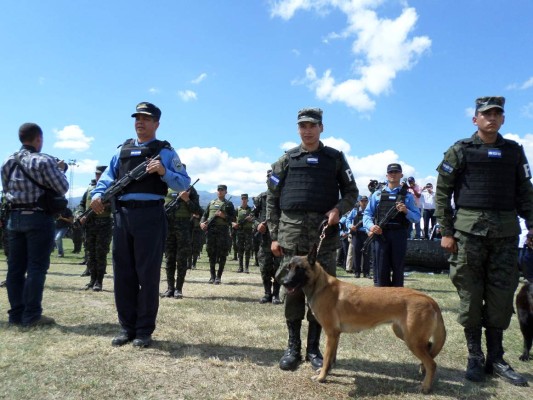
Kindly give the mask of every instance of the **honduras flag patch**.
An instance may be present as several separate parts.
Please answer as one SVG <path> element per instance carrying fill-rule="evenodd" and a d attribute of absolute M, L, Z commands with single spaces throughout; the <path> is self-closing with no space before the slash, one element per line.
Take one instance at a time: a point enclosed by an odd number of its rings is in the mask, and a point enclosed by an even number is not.
<path fill-rule="evenodd" d="M 501 149 L 489 149 L 488 152 L 488 157 L 491 158 L 502 158 L 502 154 Z"/>

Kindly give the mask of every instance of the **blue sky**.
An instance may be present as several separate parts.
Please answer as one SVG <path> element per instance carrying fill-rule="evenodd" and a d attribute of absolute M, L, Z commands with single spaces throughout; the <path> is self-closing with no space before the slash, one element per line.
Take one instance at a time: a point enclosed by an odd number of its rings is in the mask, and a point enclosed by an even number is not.
<path fill-rule="evenodd" d="M 370 179 L 383 179 L 387 163 L 401 162 L 405 176 L 414 176 L 420 184 L 435 181 L 435 170 L 445 150 L 456 140 L 470 135 L 476 130 L 471 121 L 475 97 L 487 95 L 506 96 L 506 121 L 500 133 L 523 143 L 530 161 L 533 157 L 533 51 L 532 0 L 458 0 L 331 0 L 125 1 L 22 0 L 3 4 L 0 20 L 0 129 L 3 143 L 0 154 L 3 159 L 20 147 L 16 131 L 23 122 L 37 122 L 46 133 L 43 151 L 65 160 L 77 160 L 72 175 L 74 196 L 80 196 L 88 185 L 96 165 L 108 163 L 117 146 L 135 134 L 131 114 L 139 101 L 151 101 L 163 110 L 158 137 L 169 141 L 180 155 L 199 190 L 214 191 L 218 183 L 227 183 L 230 194 L 249 193 L 253 195 L 265 190 L 265 170 L 287 149 L 299 142 L 296 126 L 297 109 L 313 105 L 324 110 L 323 142 L 344 151 L 363 194 Z"/>

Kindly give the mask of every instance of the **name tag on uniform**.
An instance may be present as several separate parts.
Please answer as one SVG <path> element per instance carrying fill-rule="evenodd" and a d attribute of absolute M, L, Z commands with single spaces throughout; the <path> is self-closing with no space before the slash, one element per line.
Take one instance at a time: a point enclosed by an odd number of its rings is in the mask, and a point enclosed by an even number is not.
<path fill-rule="evenodd" d="M 501 149 L 489 149 L 488 152 L 488 157 L 491 158 L 501 158 L 502 156 Z"/>
<path fill-rule="evenodd" d="M 317 157 L 309 157 L 307 160 L 307 164 L 313 165 L 317 165 L 319 162 Z"/>
<path fill-rule="evenodd" d="M 141 155 L 141 150 L 131 150 L 130 155 L 133 156 L 137 156 Z"/>
<path fill-rule="evenodd" d="M 392 200 L 396 200 L 397 196 L 392 194 L 390 196 L 389 194 L 389 199 Z"/>

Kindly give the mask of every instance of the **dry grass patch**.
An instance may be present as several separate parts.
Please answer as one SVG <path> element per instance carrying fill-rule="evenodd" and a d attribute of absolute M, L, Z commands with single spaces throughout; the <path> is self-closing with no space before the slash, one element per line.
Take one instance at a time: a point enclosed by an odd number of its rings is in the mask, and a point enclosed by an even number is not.
<path fill-rule="evenodd" d="M 140 350 L 129 345 L 119 348 L 110 346 L 111 337 L 119 330 L 114 303 L 111 274 L 104 279 L 104 291 L 100 293 L 80 290 L 88 280 L 79 276 L 84 267 L 79 265 L 80 256 L 70 254 L 68 240 L 66 258 L 54 258 L 47 279 L 43 303 L 46 314 L 55 318 L 58 324 L 49 328 L 20 329 L 8 327 L 6 311 L 9 307 L 5 288 L 0 290 L 0 398 L 13 399 L 285 399 L 340 399 L 361 398 L 384 399 L 532 399 L 533 388 L 516 388 L 495 379 L 488 379 L 483 385 L 466 382 L 463 377 L 466 360 L 466 348 L 461 327 L 456 322 L 457 295 L 447 276 L 412 273 L 406 279 L 406 285 L 428 293 L 436 299 L 442 308 L 449 339 L 437 359 L 438 367 L 434 393 L 428 396 L 419 394 L 418 362 L 387 326 L 355 335 L 341 335 L 337 364 L 325 384 L 319 384 L 309 379 L 313 373 L 308 363 L 304 363 L 294 372 L 280 371 L 278 363 L 286 345 L 287 336 L 282 307 L 257 302 L 263 293 L 258 267 L 251 267 L 251 274 L 237 274 L 237 262 L 229 261 L 220 286 L 208 285 L 209 272 L 204 254 L 196 270 L 189 272 L 184 288 L 184 300 L 161 299 L 153 346 Z M 506 359 L 533 383 L 533 363 L 518 362 L 522 344 L 517 322 L 514 317 L 512 325 L 505 337 Z M 364 279 L 355 280 L 339 270 L 340 278 L 370 286 L 371 280 Z M 0 256 L 0 279 L 6 276 L 5 258 Z M 301 337 L 306 335 L 306 322 Z M 162 282 L 161 289 L 166 289 L 166 282 Z"/>

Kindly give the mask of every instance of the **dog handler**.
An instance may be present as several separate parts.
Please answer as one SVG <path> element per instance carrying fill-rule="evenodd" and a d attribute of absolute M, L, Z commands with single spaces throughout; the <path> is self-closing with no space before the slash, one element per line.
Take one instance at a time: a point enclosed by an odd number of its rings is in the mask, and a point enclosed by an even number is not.
<path fill-rule="evenodd" d="M 267 222 L 272 238 L 271 249 L 274 255 L 283 257 L 276 277 L 280 283 L 291 258 L 296 255 L 306 255 L 315 243 L 319 241 L 322 223 L 326 218 L 332 232 L 322 241 L 317 260 L 332 277 L 336 275 L 336 251 L 340 246 L 338 227 L 340 216 L 350 210 L 358 198 L 358 190 L 351 170 L 342 152 L 326 146 L 320 140 L 320 135 L 323 131 L 322 110 L 317 108 L 305 108 L 298 112 L 298 130 L 301 140 L 300 145 L 288 151 L 276 162 L 272 166 L 272 173 L 268 181 L 267 204 Z M 287 296 L 285 303 L 285 316 L 289 334 L 288 347 L 279 363 L 281 370 L 295 370 L 301 358 L 301 346 L 300 331 L 305 312 L 305 295 L 299 291 Z M 322 367 L 323 360 L 319 348 L 321 328 L 312 313 L 308 311 L 307 316 L 309 323 L 306 357 L 315 369 Z"/>
<path fill-rule="evenodd" d="M 444 159 L 437 168 L 436 215 L 442 230 L 441 246 L 450 252 L 450 276 L 458 291 L 460 302 L 458 321 L 464 328 L 469 355 L 465 378 L 472 381 L 483 381 L 485 373 L 492 373 L 517 386 L 527 386 L 526 379 L 514 371 L 503 358 L 503 331 L 508 328 L 513 311 L 513 299 L 519 278 L 517 263 L 518 254 L 519 216 L 525 219 L 529 233 L 533 234 L 533 187 L 531 181 L 531 171 L 522 146 L 511 140 L 504 139 L 499 132 L 505 118 L 503 97 L 484 97 L 476 99 L 473 123 L 479 129 L 469 138 L 459 140 L 445 152 Z M 486 363 L 481 344 L 482 327 L 485 327 L 487 350 Z M 450 203 L 453 194 L 456 208 L 455 213 Z"/>

